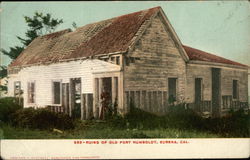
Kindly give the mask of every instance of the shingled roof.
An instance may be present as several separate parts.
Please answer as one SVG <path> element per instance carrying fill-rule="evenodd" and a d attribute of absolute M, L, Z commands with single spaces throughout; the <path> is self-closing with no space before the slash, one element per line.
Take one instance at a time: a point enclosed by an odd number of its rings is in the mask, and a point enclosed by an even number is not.
<path fill-rule="evenodd" d="M 210 62 L 220 63 L 234 65 L 240 66 L 247 67 L 247 66 L 240 63 L 236 62 L 220 57 L 213 54 L 202 51 L 194 48 L 183 45 L 183 47 L 185 50 L 190 60 L 197 60 L 201 61 Z"/>
<path fill-rule="evenodd" d="M 82 27 L 78 28 L 73 32 L 69 29 L 64 30 L 46 35 L 38 37 L 30 43 L 28 47 L 19 55 L 19 57 L 10 64 L 9 67 L 23 66 L 27 65 L 42 64 L 46 64 L 53 63 L 65 60 L 111 53 L 118 52 L 126 52 L 131 44 L 133 43 L 133 39 L 136 35 L 141 26 L 145 23 L 154 15 L 160 11 L 161 7 L 152 8 L 129 14 L 94 23 L 86 25 Z M 245 65 L 225 59 L 187 46 L 183 46 L 190 60 L 196 60 L 229 64 L 241 66 L 245 66 Z"/>
<path fill-rule="evenodd" d="M 81 57 L 85 57 L 116 52 L 126 52 L 128 48 L 131 44 L 133 38 L 143 23 L 159 11 L 160 7 L 156 7 L 150 9 L 144 10 L 137 12 L 121 16 L 91 24 L 86 25 L 77 29 L 73 33 L 69 29 L 42 36 L 37 38 L 23 51 L 19 57 L 10 64 L 10 67 L 37 64 L 51 63 L 66 59 L 72 59 Z"/>

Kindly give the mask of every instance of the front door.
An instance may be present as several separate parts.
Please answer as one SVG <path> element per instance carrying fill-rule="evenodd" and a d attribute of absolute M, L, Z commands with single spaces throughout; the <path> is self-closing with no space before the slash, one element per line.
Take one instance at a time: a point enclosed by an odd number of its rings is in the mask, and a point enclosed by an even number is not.
<path fill-rule="evenodd" d="M 221 73 L 219 68 L 212 68 L 212 117 L 218 117 L 220 114 L 220 105 L 221 107 L 220 103 L 221 101 L 220 98 L 221 90 L 220 77 L 220 73 Z"/>

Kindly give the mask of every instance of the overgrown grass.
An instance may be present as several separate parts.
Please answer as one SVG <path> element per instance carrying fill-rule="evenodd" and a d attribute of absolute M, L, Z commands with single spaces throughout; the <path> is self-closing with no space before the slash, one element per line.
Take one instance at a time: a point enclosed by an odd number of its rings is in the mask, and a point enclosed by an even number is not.
<path fill-rule="evenodd" d="M 219 137 L 218 135 L 199 131 L 186 130 L 172 129 L 160 129 L 148 130 L 144 129 L 140 130 L 136 129 L 116 129 L 108 127 L 101 130 L 99 128 L 100 123 L 95 127 L 79 129 L 69 130 L 65 131 L 62 133 L 53 132 L 52 130 L 40 130 L 36 129 L 18 128 L 13 127 L 5 124 L 0 131 L 0 138 L 3 139 L 108 139 L 131 138 L 215 138 Z"/>
<path fill-rule="evenodd" d="M 75 138 L 92 139 L 127 138 L 211 138 L 250 137 L 249 113 L 247 114 L 240 110 L 241 111 L 232 112 L 230 116 L 227 117 L 211 119 L 212 118 L 204 119 L 191 110 L 186 109 L 181 106 L 175 106 L 170 109 L 168 114 L 164 116 L 158 116 L 141 110 L 137 108 L 132 107 L 130 113 L 123 117 L 116 115 L 105 121 L 93 121 L 95 120 L 82 121 L 75 119 L 73 125 L 73 129 L 66 129 L 61 133 L 53 131 L 54 128 L 41 129 L 23 128 L 19 126 L 14 127 L 13 125 L 1 122 L 0 138 L 5 139 L 75 139 Z"/>

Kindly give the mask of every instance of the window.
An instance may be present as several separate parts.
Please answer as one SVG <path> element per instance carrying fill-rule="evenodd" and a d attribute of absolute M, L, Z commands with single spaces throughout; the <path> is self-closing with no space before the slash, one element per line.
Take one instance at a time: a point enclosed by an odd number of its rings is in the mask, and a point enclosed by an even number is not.
<path fill-rule="evenodd" d="M 195 103 L 200 103 L 202 100 L 202 78 L 195 78 Z"/>
<path fill-rule="evenodd" d="M 130 57 L 130 59 L 129 57 L 130 63 L 135 63 L 135 58 L 134 57 Z"/>
<path fill-rule="evenodd" d="M 111 57 L 110 60 L 111 62 L 115 62 L 115 57 Z"/>
<path fill-rule="evenodd" d="M 129 66 L 129 62 L 130 63 L 129 57 L 125 57 L 125 65 L 128 66 Z"/>
<path fill-rule="evenodd" d="M 15 97 L 20 95 L 21 93 L 21 82 L 19 81 L 15 81 L 14 84 L 14 95 Z"/>
<path fill-rule="evenodd" d="M 233 87 L 232 85 L 233 89 L 233 99 L 238 99 L 238 80 L 233 80 Z"/>
<path fill-rule="evenodd" d="M 177 91 L 176 93 L 177 89 L 177 78 L 168 78 L 168 86 L 169 98 L 168 96 L 169 103 L 172 103 L 176 101 L 177 99 Z"/>
<path fill-rule="evenodd" d="M 104 58 L 103 60 L 107 62 L 108 60 L 108 58 Z"/>
<path fill-rule="evenodd" d="M 35 103 L 35 82 L 28 82 L 28 103 Z"/>
<path fill-rule="evenodd" d="M 119 65 L 120 65 L 120 57 L 118 55 L 116 58 L 116 64 Z"/>
<path fill-rule="evenodd" d="M 53 104 L 61 104 L 61 82 L 59 81 L 53 81 Z"/>

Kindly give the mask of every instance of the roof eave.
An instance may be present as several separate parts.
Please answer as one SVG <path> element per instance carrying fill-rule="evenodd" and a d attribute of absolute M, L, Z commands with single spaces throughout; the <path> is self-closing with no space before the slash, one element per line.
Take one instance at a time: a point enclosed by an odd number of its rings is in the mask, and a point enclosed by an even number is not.
<path fill-rule="evenodd" d="M 8 66 L 8 69 L 12 69 L 19 68 L 29 67 L 43 65 L 48 65 L 56 63 L 60 63 L 74 61 L 89 59 L 102 57 L 106 56 L 110 56 L 120 54 L 126 53 L 128 51 L 117 51 L 119 52 L 115 52 L 104 54 L 100 54 L 92 56 L 86 57 L 73 58 L 67 59 L 63 59 L 56 62 L 50 61 L 49 61 L 45 63 L 38 63 L 30 64 L 22 65 Z"/>
<path fill-rule="evenodd" d="M 250 67 L 248 66 L 235 65 L 231 64 L 220 63 L 214 62 L 203 61 L 197 60 L 188 60 L 190 61 L 186 64 L 194 64 L 205 65 L 209 65 L 221 67 L 235 68 L 239 69 L 243 69 L 245 70 L 250 69 Z"/>

